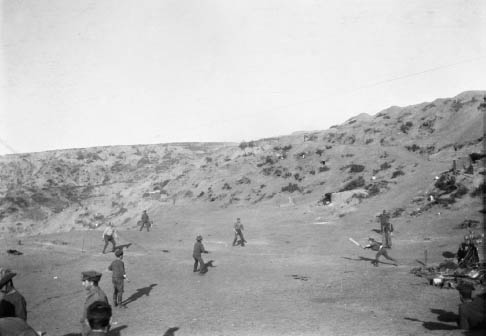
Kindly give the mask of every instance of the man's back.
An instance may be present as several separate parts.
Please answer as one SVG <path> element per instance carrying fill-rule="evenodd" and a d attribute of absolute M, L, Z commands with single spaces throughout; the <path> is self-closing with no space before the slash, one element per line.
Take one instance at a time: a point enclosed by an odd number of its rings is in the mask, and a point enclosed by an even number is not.
<path fill-rule="evenodd" d="M 0 319 L 0 336 L 38 336 L 37 332 L 30 327 L 25 321 L 20 318 L 16 317 L 5 317 Z"/>

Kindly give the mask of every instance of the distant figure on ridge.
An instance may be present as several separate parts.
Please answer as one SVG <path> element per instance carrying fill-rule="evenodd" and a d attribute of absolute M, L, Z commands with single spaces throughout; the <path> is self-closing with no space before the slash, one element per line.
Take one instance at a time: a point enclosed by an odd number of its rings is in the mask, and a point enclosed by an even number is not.
<path fill-rule="evenodd" d="M 149 217 L 147 213 L 147 210 L 144 210 L 141 219 L 141 224 L 140 231 L 142 231 L 145 225 L 147 228 L 147 232 L 151 231 L 150 230 L 151 223 L 149 219 Z"/>
<path fill-rule="evenodd" d="M 104 254 L 106 253 L 106 249 L 109 243 L 111 242 L 113 246 L 112 251 L 113 252 L 115 251 L 116 247 L 116 243 L 115 238 L 117 238 L 117 234 L 113 224 L 111 221 L 105 229 L 103 233 L 103 240 L 105 241 L 105 245 L 102 253 Z"/>
<path fill-rule="evenodd" d="M 241 246 L 245 246 L 246 240 L 244 239 L 243 232 L 242 232 L 244 229 L 243 225 L 241 222 L 240 218 L 237 218 L 237 219 L 234 225 L 234 239 L 232 245 L 233 246 L 240 244 Z M 238 242 L 238 238 L 239 236 L 240 240 Z"/>

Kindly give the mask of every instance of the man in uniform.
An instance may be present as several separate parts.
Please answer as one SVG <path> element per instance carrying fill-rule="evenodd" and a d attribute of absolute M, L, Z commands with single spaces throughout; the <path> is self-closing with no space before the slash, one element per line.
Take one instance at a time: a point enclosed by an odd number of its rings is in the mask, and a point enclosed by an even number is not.
<path fill-rule="evenodd" d="M 108 268 L 108 270 L 112 271 L 112 281 L 114 289 L 113 298 L 114 306 L 116 307 L 120 306 L 120 308 L 126 308 L 126 306 L 122 304 L 122 298 L 124 290 L 124 280 L 126 277 L 125 269 L 123 259 L 123 249 L 119 249 L 114 253 L 117 259 L 112 262 Z"/>
<path fill-rule="evenodd" d="M 393 232 L 393 227 L 389 220 L 390 220 L 390 214 L 385 210 L 383 210 L 382 214 L 378 216 L 380 221 L 380 231 L 382 235 L 382 240 L 385 248 L 391 248 L 391 232 Z"/>
<path fill-rule="evenodd" d="M 101 301 L 96 301 L 90 305 L 87 309 L 87 318 L 89 325 L 91 329 L 87 336 L 99 336 L 108 335 L 112 314 L 112 310 L 109 304 L 105 302 Z"/>
<path fill-rule="evenodd" d="M 25 322 L 27 319 L 26 299 L 17 291 L 13 284 L 12 278 L 17 275 L 9 269 L 0 269 L 0 290 L 4 296 L 3 299 L 4 300 L 11 303 L 15 308 L 15 317 L 22 318 Z"/>
<path fill-rule="evenodd" d="M 82 316 L 80 320 L 82 328 L 82 336 L 87 336 L 90 330 L 89 323 L 87 319 L 87 310 L 89 306 L 93 303 L 97 301 L 101 301 L 108 304 L 108 300 L 106 295 L 101 289 L 98 285 L 102 275 L 101 273 L 94 271 L 87 271 L 82 273 L 82 284 L 87 292 L 86 300 L 83 308 L 83 312 Z"/>
<path fill-rule="evenodd" d="M 238 239 L 239 236 L 241 246 L 245 246 L 246 240 L 245 240 L 242 232 L 244 228 L 242 222 L 241 224 L 240 218 L 237 218 L 237 220 L 235 224 L 234 225 L 234 234 L 235 232 L 234 240 L 232 244 L 234 247 L 237 243 Z"/>
<path fill-rule="evenodd" d="M 142 231 L 145 225 L 147 228 L 147 232 L 149 232 L 151 224 L 150 223 L 149 217 L 147 213 L 147 210 L 144 210 L 141 219 L 141 226 L 140 231 Z"/>
<path fill-rule="evenodd" d="M 33 336 L 37 336 L 41 334 L 38 333 L 32 328 L 22 319 L 15 316 L 15 309 L 14 305 L 7 301 L 1 299 L 0 304 L 0 335 L 4 335 L 7 336 L 12 335 Z"/>
<path fill-rule="evenodd" d="M 393 261 L 395 266 L 397 266 L 397 261 L 388 255 L 387 251 L 388 249 L 381 243 L 376 241 L 372 238 L 369 238 L 369 244 L 363 247 L 363 249 L 367 249 L 368 248 L 377 252 L 375 259 L 372 263 L 375 267 L 377 267 L 379 262 L 379 258 L 383 255 L 386 259 Z"/>
<path fill-rule="evenodd" d="M 199 269 L 200 274 L 203 274 L 207 272 L 207 270 L 204 262 L 201 255 L 203 253 L 207 253 L 209 252 L 205 250 L 203 243 L 202 245 L 202 239 L 203 239 L 201 235 L 197 235 L 196 239 L 196 243 L 194 245 L 193 251 L 194 265 L 193 272 L 197 272 L 198 270 L 198 262 L 200 265 L 200 271 Z"/>
<path fill-rule="evenodd" d="M 109 222 L 108 226 L 106 228 L 103 233 L 103 240 L 105 241 L 105 245 L 103 249 L 103 254 L 105 254 L 106 249 L 109 243 L 111 242 L 113 246 L 112 252 L 114 252 L 116 248 L 116 243 L 115 238 L 117 238 L 117 234 L 112 222 Z"/>

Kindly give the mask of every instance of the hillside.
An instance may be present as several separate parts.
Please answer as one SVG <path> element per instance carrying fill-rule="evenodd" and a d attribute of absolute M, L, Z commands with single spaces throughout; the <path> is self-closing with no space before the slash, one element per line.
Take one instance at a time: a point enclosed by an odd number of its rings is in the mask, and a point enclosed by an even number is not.
<path fill-rule="evenodd" d="M 66 231 L 97 227 L 111 221 L 121 228 L 134 228 L 143 209 L 148 209 L 150 214 L 162 214 L 170 208 L 198 206 L 251 208 L 260 206 L 281 207 L 292 206 L 319 217 L 338 220 L 365 207 L 377 212 L 384 208 L 396 211 L 397 216 L 419 216 L 433 208 L 426 200 L 428 194 L 442 194 L 441 207 L 477 204 L 484 184 L 484 161 L 469 162 L 469 154 L 484 153 L 484 114 L 480 109 L 485 91 L 464 92 L 453 98 L 440 99 L 407 107 L 391 107 L 373 116 L 361 114 L 327 130 L 295 133 L 291 135 L 239 143 L 179 143 L 86 148 L 0 156 L 0 232 L 6 236 Z M 435 177 L 451 168 L 454 159 L 461 172 L 456 178 L 453 190 L 445 191 L 435 187 Z M 334 193 L 331 207 L 319 203 L 326 193 Z M 471 165 L 474 171 L 462 174 Z"/>

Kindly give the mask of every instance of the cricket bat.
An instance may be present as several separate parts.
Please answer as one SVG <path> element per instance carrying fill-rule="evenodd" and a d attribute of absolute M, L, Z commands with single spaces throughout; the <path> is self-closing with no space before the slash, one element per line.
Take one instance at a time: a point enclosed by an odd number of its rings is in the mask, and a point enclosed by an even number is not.
<path fill-rule="evenodd" d="M 362 247 L 361 244 L 354 240 L 353 238 L 349 237 L 349 240 L 353 243 L 359 247 Z"/>

